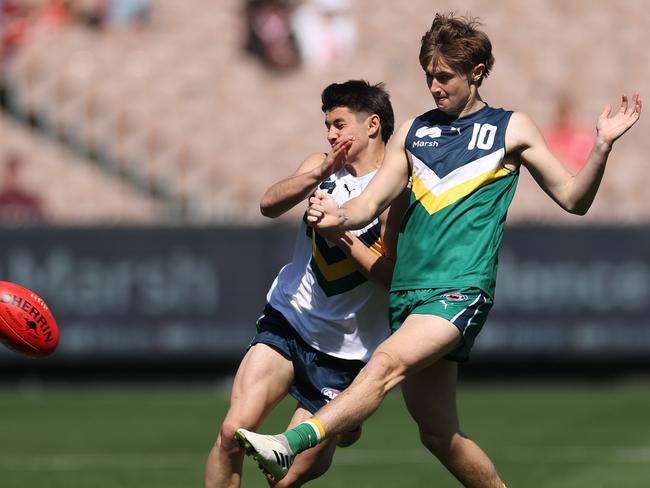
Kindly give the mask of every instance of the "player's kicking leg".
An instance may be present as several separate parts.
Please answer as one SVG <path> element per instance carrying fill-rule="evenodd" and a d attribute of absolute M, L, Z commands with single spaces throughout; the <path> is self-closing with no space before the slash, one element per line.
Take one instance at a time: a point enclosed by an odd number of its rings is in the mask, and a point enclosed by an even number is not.
<path fill-rule="evenodd" d="M 285 476 L 297 453 L 302 452 L 317 445 L 325 438 L 355 429 L 377 409 L 388 392 L 400 383 L 408 373 L 422 368 L 438 360 L 457 346 L 460 340 L 460 333 L 454 325 L 439 317 L 427 315 L 410 315 L 400 329 L 380 345 L 367 365 L 361 371 L 350 387 L 317 412 L 314 417 L 282 434 L 273 436 L 257 434 L 246 429 L 237 429 L 238 440 L 248 454 L 254 457 L 266 471 L 272 472 L 277 480 Z"/>
<path fill-rule="evenodd" d="M 500 488 L 504 486 L 492 462 L 479 446 L 460 431 L 456 405 L 457 363 L 443 359 L 404 379 L 402 386 L 404 399 L 410 413 L 418 425 L 422 442 L 466 488 Z"/>

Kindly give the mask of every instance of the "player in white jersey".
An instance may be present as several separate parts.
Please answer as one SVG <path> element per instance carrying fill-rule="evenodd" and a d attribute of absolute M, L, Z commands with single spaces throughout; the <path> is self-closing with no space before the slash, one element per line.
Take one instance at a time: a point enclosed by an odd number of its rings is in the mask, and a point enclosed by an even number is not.
<path fill-rule="evenodd" d="M 205 474 L 205 488 L 240 487 L 244 455 L 234 438 L 237 427 L 257 428 L 264 419 L 288 393 L 299 401 L 289 426 L 300 424 L 347 387 L 388 332 L 387 299 L 394 263 L 395 231 L 398 225 L 387 225 L 388 220 L 402 219 L 396 204 L 359 231 L 316 232 L 307 225 L 304 216 L 299 227 L 292 261 L 282 268 L 267 294 L 267 305 L 257 324 L 257 333 L 239 367 L 232 389 L 230 407 L 208 459 Z M 373 85 L 361 80 L 352 80 L 328 86 L 321 95 L 331 152 L 313 154 L 305 159 L 294 174 L 271 186 L 260 201 L 263 215 L 274 218 L 303 202 L 317 189 L 328 193 L 341 204 L 360 194 L 376 172 L 384 156 L 385 145 L 393 132 L 394 118 L 389 96 L 381 84 Z M 334 440 L 297 457 L 285 477 L 276 487 L 298 486 L 324 473 L 329 468 L 336 445 L 349 445 L 360 436 L 360 424 Z"/>

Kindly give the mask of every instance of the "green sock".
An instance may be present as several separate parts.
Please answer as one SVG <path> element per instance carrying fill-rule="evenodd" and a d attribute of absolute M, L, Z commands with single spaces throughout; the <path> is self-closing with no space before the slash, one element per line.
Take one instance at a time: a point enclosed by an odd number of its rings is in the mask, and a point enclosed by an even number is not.
<path fill-rule="evenodd" d="M 283 435 L 288 439 L 289 446 L 294 454 L 297 454 L 317 445 L 319 441 L 319 437 L 312 426 L 308 422 L 304 422 L 293 428 L 283 433 Z"/>

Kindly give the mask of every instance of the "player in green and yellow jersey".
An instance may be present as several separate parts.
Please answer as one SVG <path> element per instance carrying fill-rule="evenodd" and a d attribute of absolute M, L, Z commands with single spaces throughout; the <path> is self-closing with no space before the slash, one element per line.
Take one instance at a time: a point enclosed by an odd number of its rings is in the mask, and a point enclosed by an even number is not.
<path fill-rule="evenodd" d="M 609 104 L 598 118 L 593 148 L 582 170 L 573 176 L 549 150 L 538 128 L 526 114 L 491 107 L 479 96 L 479 88 L 494 64 L 490 41 L 475 19 L 438 14 L 422 39 L 420 61 L 436 108 L 404 123 L 390 140 L 383 165 L 361 195 L 340 206 L 323 191 L 311 198 L 308 220 L 316 229 L 358 229 L 374 218 L 411 182 L 410 205 L 402 222 L 390 295 L 391 336 L 380 345 L 349 388 L 304 423 L 280 435 L 266 436 L 243 430 L 237 431 L 241 444 L 263 464 L 273 465 L 275 455 L 291 457 L 367 419 L 378 407 L 389 390 L 400 384 L 408 409 L 418 425 L 421 441 L 466 488 L 502 488 L 504 484 L 490 459 L 478 445 L 461 432 L 456 407 L 457 361 L 465 361 L 492 305 L 498 256 L 507 210 L 514 194 L 520 169 L 524 165 L 547 194 L 564 209 L 577 215 L 586 213 L 596 195 L 613 143 L 638 120 L 642 108 L 638 93 L 630 100 L 624 95 L 619 110 L 612 116 Z"/>

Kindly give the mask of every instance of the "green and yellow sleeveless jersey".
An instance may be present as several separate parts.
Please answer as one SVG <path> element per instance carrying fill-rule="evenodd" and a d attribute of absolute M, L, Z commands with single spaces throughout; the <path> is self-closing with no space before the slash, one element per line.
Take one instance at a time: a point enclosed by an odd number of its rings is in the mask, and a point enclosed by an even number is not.
<path fill-rule="evenodd" d="M 505 133 L 512 112 L 487 106 L 472 114 L 459 118 L 452 117 L 438 110 L 432 110 L 415 119 L 406 137 L 405 148 L 411 165 L 412 189 L 409 206 L 404 218 L 398 241 L 397 259 L 391 290 L 406 290 L 430 288 L 478 287 L 493 297 L 497 270 L 497 256 L 502 237 L 507 211 L 515 192 L 519 174 L 504 168 Z"/>

